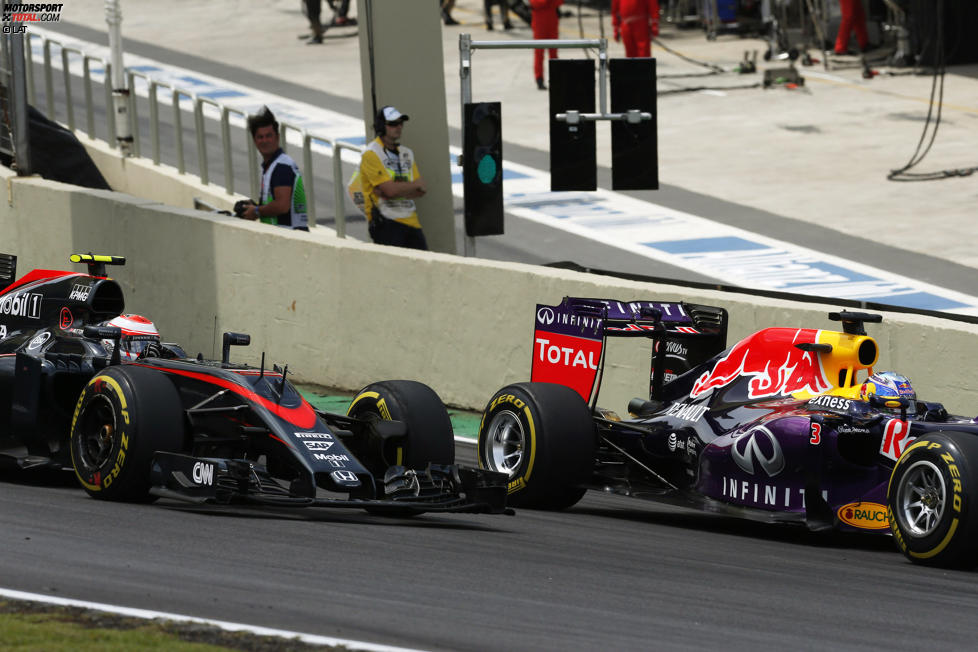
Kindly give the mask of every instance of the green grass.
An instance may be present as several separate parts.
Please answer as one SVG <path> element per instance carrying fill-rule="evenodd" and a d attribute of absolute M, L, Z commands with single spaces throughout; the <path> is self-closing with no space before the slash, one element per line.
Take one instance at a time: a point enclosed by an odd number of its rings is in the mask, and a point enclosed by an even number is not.
<path fill-rule="evenodd" d="M 345 414 L 354 394 L 333 389 L 310 385 L 297 385 L 297 388 L 311 405 L 318 409 L 330 412 Z M 455 435 L 470 439 L 474 442 L 477 438 L 481 415 L 477 413 L 469 412 L 450 407 L 448 410 Z"/>
<path fill-rule="evenodd" d="M 136 618 L 76 607 L 66 607 L 37 602 L 13 600 L 0 600 L 0 650 L 7 652 L 223 652 L 230 650 L 246 652 L 267 652 L 327 650 L 346 649 L 310 645 L 294 640 L 227 631 L 208 625 Z"/>

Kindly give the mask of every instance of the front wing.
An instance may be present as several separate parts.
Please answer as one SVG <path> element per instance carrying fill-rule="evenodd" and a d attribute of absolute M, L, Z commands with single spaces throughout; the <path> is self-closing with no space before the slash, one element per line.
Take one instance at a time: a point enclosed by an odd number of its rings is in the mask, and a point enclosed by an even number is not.
<path fill-rule="evenodd" d="M 351 508 L 420 512 L 514 513 L 505 506 L 508 478 L 505 474 L 459 465 L 442 465 L 430 464 L 423 470 L 412 470 L 397 466 L 389 468 L 384 477 L 384 498 L 339 498 L 303 495 L 299 487 L 287 487 L 269 475 L 264 467 L 250 460 L 214 458 L 201 458 L 180 454 L 159 452 L 154 456 L 151 472 L 151 495 L 199 504 L 247 504 L 273 506 Z"/>

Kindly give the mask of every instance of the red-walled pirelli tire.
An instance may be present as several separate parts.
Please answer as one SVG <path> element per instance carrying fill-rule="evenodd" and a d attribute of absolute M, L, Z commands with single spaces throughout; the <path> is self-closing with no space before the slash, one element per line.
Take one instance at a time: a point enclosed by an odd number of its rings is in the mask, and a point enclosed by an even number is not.
<path fill-rule="evenodd" d="M 358 393 L 348 409 L 348 415 L 353 417 L 403 421 L 407 427 L 406 441 L 399 442 L 381 453 L 384 469 L 370 469 L 381 477 L 388 466 L 401 465 L 413 469 L 422 469 L 430 462 L 438 464 L 453 464 L 455 459 L 455 446 L 453 429 L 447 409 L 434 390 L 422 383 L 410 380 L 390 380 L 370 384 Z"/>
<path fill-rule="evenodd" d="M 98 499 L 132 502 L 151 502 L 156 499 L 149 494 L 151 458 L 156 451 L 180 452 L 185 447 L 184 411 L 176 388 L 161 372 L 138 366 L 124 364 L 107 368 L 92 378 L 81 392 L 73 416 L 70 437 L 71 458 L 77 477 L 89 495 Z"/>
<path fill-rule="evenodd" d="M 587 490 L 580 486 L 588 480 L 593 468 L 596 445 L 596 433 L 589 406 L 574 390 L 562 385 L 546 383 L 518 383 L 503 388 L 492 397 L 484 411 L 478 437 L 479 463 L 481 467 L 510 475 L 507 504 L 521 507 L 556 510 L 564 509 L 577 503 Z"/>
<path fill-rule="evenodd" d="M 914 563 L 951 568 L 972 568 L 978 565 L 978 436 L 968 433 L 947 431 L 925 435 L 918 439 L 906 449 L 893 470 L 888 488 L 888 518 L 897 547 Z"/>

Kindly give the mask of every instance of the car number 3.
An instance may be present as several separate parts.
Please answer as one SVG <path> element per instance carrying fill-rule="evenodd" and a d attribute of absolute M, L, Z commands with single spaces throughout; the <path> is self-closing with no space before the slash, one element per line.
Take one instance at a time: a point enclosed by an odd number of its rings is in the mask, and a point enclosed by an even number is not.
<path fill-rule="evenodd" d="M 814 445 L 818 445 L 821 440 L 821 432 L 822 426 L 818 423 L 811 423 L 811 431 L 810 444 Z"/>

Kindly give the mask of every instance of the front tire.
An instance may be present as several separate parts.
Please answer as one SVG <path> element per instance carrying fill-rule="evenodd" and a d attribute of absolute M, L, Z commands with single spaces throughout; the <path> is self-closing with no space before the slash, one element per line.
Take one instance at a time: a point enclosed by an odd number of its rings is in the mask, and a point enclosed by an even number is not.
<path fill-rule="evenodd" d="M 978 456 L 978 437 L 972 434 L 957 432 L 942 432 L 922 436 L 906 449 L 894 468 L 889 484 L 887 497 L 889 522 L 898 548 L 911 562 L 941 567 L 972 568 L 978 565 Z"/>
<path fill-rule="evenodd" d="M 77 477 L 88 494 L 97 499 L 131 502 L 152 502 L 156 497 L 149 495 L 151 459 L 156 451 L 179 452 L 185 447 L 185 431 L 182 406 L 177 390 L 162 373 L 134 365 L 117 365 L 104 370 L 92 378 L 81 392 L 73 416 L 70 437 L 71 460 Z"/>
<path fill-rule="evenodd" d="M 478 441 L 480 467 L 508 474 L 510 478 L 507 501 L 510 505 L 540 509 L 561 510 L 576 504 L 587 490 L 580 486 L 587 481 L 593 468 L 596 444 L 594 423 L 587 403 L 573 390 L 563 385 L 546 383 L 518 383 L 499 390 L 488 403 L 481 422 Z"/>
<path fill-rule="evenodd" d="M 408 380 L 391 380 L 373 383 L 362 389 L 353 400 L 348 410 L 348 415 L 361 419 L 374 419 L 402 421 L 406 424 L 407 434 L 403 440 L 387 446 L 383 450 L 370 452 L 379 458 L 383 468 L 370 469 L 381 478 L 389 466 L 399 465 L 414 469 L 424 468 L 429 462 L 437 464 L 454 464 L 455 456 L 454 434 L 448 411 L 434 390 L 420 382 Z"/>

